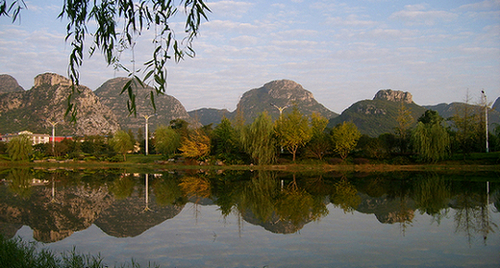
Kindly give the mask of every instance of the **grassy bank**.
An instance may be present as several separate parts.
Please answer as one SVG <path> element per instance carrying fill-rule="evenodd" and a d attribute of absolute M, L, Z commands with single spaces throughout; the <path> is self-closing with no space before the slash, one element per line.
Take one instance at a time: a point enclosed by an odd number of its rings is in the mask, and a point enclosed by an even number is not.
<path fill-rule="evenodd" d="M 88 254 L 83 254 L 77 253 L 75 247 L 71 251 L 62 253 L 57 255 L 51 251 L 43 249 L 39 251 L 37 243 L 24 241 L 19 238 L 6 239 L 0 234 L 0 267 L 33 268 L 64 268 L 97 268 L 112 267 L 106 264 L 100 255 L 95 256 Z M 140 265 L 131 260 L 132 261 L 116 265 L 114 267 L 127 267 L 140 268 Z M 158 265 L 148 266 L 149 267 L 159 267 Z"/>
<path fill-rule="evenodd" d="M 271 170 L 294 171 L 344 171 L 367 172 L 414 171 L 496 171 L 500 170 L 500 152 L 494 152 L 492 153 L 477 153 L 466 156 L 465 158 L 461 155 L 456 155 L 447 160 L 435 163 L 420 163 L 412 161 L 405 161 L 401 164 L 391 160 L 355 159 L 349 159 L 343 162 L 328 160 L 323 161 L 307 159 L 293 163 L 285 158 L 281 159 L 280 164 L 259 166 L 257 165 L 232 165 L 218 164 L 214 161 L 199 162 L 194 160 L 173 162 L 164 161 L 160 155 L 144 155 L 132 154 L 127 156 L 127 161 L 123 162 L 89 161 L 72 161 L 72 160 L 44 162 L 29 162 L 11 161 L 5 158 L 0 159 L 0 167 L 6 168 L 15 167 L 52 168 L 83 169 L 91 169 L 95 168 L 108 169 L 125 169 L 140 172 L 163 170 L 185 169 L 240 170 Z"/>

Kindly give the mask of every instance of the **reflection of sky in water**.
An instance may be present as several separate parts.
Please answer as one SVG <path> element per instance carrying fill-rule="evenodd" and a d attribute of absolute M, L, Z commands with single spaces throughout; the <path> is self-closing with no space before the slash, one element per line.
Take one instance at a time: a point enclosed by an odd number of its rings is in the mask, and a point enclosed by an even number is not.
<path fill-rule="evenodd" d="M 500 263 L 500 237 L 498 228 L 494 228 L 495 233 L 489 233 L 486 247 L 480 234 L 474 233 L 471 244 L 464 232 L 456 232 L 456 225 L 453 219 L 454 210 L 450 209 L 447 218 L 442 219 L 441 223 L 433 222 L 431 216 L 423 215 L 416 211 L 412 224 L 403 231 L 400 224 L 381 224 L 373 214 L 346 213 L 330 204 L 328 206 L 329 214 L 318 222 L 309 222 L 297 233 L 285 235 L 272 233 L 259 226 L 253 225 L 242 220 L 240 225 L 236 215 L 232 214 L 225 219 L 221 216 L 217 206 L 194 206 L 189 202 L 177 216 L 158 225 L 133 238 L 117 238 L 108 236 L 94 225 L 63 240 L 46 245 L 57 252 L 71 250 L 74 245 L 79 253 L 100 253 L 108 265 L 130 261 L 131 256 L 142 265 L 147 266 L 147 260 L 165 267 L 264 267 L 337 267 L 341 266 L 366 267 L 394 267 L 409 266 L 420 267 L 424 266 L 435 267 L 497 267 Z M 25 226 L 16 233 L 25 239 L 32 240 L 32 230 Z M 490 213 L 492 222 L 500 226 L 500 213 Z M 495 210 L 490 205 L 490 211 Z"/>

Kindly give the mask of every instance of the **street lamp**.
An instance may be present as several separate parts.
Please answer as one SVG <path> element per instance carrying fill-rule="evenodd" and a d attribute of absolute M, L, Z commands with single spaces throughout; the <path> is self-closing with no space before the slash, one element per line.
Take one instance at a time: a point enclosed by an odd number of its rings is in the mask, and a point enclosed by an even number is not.
<path fill-rule="evenodd" d="M 59 122 L 54 122 L 47 119 L 46 122 L 48 122 L 51 126 L 52 124 L 52 148 L 54 154 L 55 140 L 55 126 L 60 122 L 58 121 Z"/>
<path fill-rule="evenodd" d="M 488 129 L 488 107 L 487 98 L 483 89 L 481 92 L 482 93 L 482 97 L 484 105 L 485 113 L 485 138 L 486 153 L 490 152 L 489 151 L 489 145 L 488 138 L 489 140 Z"/>
<path fill-rule="evenodd" d="M 281 117 L 283 110 L 289 107 L 291 105 L 288 105 L 281 107 L 278 106 L 273 103 L 270 104 L 270 105 L 278 109 L 280 113 L 280 117 Z"/>
<path fill-rule="evenodd" d="M 149 118 L 156 115 L 157 114 L 152 114 L 154 115 L 143 115 L 143 116 L 145 119 L 145 133 L 146 137 L 145 142 L 145 155 L 148 155 L 148 138 L 149 140 L 148 135 L 148 122 Z"/>

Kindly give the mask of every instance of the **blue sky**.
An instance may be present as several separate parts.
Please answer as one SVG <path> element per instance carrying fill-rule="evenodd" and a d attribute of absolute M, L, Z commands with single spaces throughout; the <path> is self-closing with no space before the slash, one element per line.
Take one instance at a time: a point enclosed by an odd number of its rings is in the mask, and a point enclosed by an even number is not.
<path fill-rule="evenodd" d="M 169 64 L 167 94 L 174 96 L 189 110 L 207 107 L 233 110 L 243 93 L 273 80 L 284 79 L 293 80 L 312 92 L 316 100 L 338 114 L 358 100 L 371 99 L 379 89 L 409 90 L 417 104 L 424 105 L 463 101 L 468 91 L 473 101 L 479 101 L 480 91 L 484 90 L 491 101 L 500 96 L 500 0 L 470 1 L 398 1 L 378 0 L 356 1 L 306 0 L 278 1 L 228 1 L 206 1 L 213 12 L 201 27 L 201 34 L 194 42 L 196 57 Z M 35 75 L 46 72 L 54 72 L 66 76 L 70 45 L 64 42 L 66 21 L 57 19 L 63 1 L 26 1 L 29 9 L 22 12 L 20 22 L 11 23 L 10 18 L 0 17 L 0 73 L 12 75 L 26 89 L 31 89 Z M 102 57 L 98 54 L 86 60 L 81 70 L 81 83 L 94 90 L 108 79 L 127 75 L 106 66 Z M 151 33 L 145 33 L 137 40 L 135 55 L 137 63 L 146 62 L 151 54 Z M 124 52 L 121 63 L 130 67 L 132 56 Z"/>

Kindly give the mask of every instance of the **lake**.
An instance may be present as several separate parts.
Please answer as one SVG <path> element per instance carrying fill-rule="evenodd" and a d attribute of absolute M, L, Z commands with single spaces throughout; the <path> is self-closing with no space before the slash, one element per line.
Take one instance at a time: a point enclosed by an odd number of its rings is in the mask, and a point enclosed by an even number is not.
<path fill-rule="evenodd" d="M 100 254 L 109 267 L 133 260 L 145 267 L 149 262 L 165 267 L 500 267 L 500 177 L 498 173 L 478 172 L 445 174 L 417 172 L 365 173 L 292 173 L 269 171 L 241 171 L 165 170 L 146 173 L 132 173 L 119 169 L 68 170 L 8 169 L 0 172 L 0 231 L 7 238 L 18 236 L 27 241 L 38 241 L 40 248 L 48 248 L 55 252 L 68 252 L 75 248 L 78 253 Z"/>

